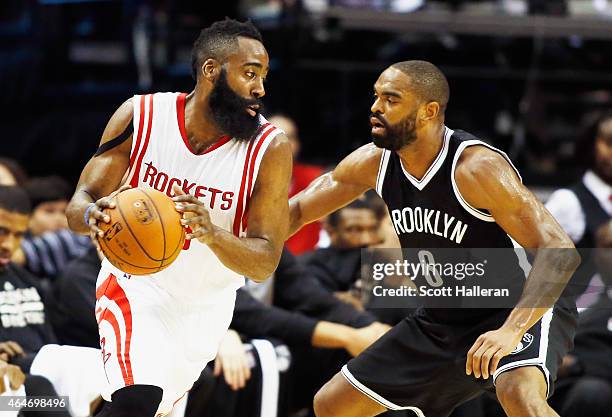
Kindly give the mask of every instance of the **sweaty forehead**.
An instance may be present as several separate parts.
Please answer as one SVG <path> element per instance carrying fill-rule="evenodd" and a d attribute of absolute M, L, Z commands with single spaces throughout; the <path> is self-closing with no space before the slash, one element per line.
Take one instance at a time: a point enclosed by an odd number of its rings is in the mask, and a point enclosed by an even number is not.
<path fill-rule="evenodd" d="M 229 60 L 234 62 L 234 64 L 242 66 L 248 64 L 256 64 L 265 69 L 268 69 L 269 60 L 267 52 L 262 43 L 254 39 L 241 37 L 238 40 L 238 48 Z"/>
<path fill-rule="evenodd" d="M 392 91 L 403 95 L 410 92 L 411 85 L 409 76 L 403 72 L 393 67 L 389 67 L 380 75 L 374 86 L 375 90 L 379 92 L 386 91 Z"/>

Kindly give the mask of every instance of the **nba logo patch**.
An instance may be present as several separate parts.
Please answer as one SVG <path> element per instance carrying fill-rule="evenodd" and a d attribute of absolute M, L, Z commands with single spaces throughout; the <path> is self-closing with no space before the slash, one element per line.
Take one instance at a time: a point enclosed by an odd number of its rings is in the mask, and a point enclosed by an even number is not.
<path fill-rule="evenodd" d="M 155 218 L 153 211 L 149 208 L 148 203 L 142 199 L 134 201 L 133 206 L 134 214 L 139 223 L 145 225 L 151 223 Z"/>
<path fill-rule="evenodd" d="M 534 339 L 534 336 L 529 333 L 525 333 L 522 339 L 518 344 L 517 347 L 509 354 L 511 355 L 519 353 L 527 349 L 532 343 Z"/>

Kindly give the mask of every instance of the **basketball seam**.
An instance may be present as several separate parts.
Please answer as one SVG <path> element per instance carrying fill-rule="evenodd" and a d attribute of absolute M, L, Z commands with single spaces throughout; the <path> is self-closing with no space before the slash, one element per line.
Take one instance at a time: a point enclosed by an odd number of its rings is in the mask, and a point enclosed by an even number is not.
<path fill-rule="evenodd" d="M 136 235 L 132 230 L 127 219 L 124 215 L 123 211 L 120 204 L 116 204 L 116 206 L 119 210 L 121 215 L 128 230 L 133 237 L 136 242 L 146 256 L 151 260 L 155 262 L 160 262 L 160 260 L 150 256 L 146 250 L 141 244 Z M 143 190 L 139 189 L 137 190 L 144 194 L 150 201 L 150 198 Z M 159 213 L 155 207 L 157 213 L 160 220 L 160 224 L 162 224 L 162 232 L 163 230 L 163 223 L 161 220 L 161 216 L 159 216 Z M 164 246 L 165 244 L 165 238 L 164 240 Z M 154 269 L 156 268 L 151 268 Z"/>
<path fill-rule="evenodd" d="M 177 251 L 178 250 L 182 250 L 182 246 L 184 246 L 184 239 L 180 239 L 176 247 L 170 255 L 171 256 L 166 257 L 163 262 L 165 263 L 167 260 L 172 258 Z M 184 230 L 183 233 L 184 235 Z"/>
<path fill-rule="evenodd" d="M 136 267 L 142 269 L 153 270 L 158 268 L 156 267 L 145 267 L 134 264 L 131 263 L 125 260 L 121 257 L 106 244 L 105 244 L 107 249 L 111 252 L 113 256 L 128 265 Z M 101 248 L 104 254 L 104 248 L 101 244 Z M 105 253 L 105 255 L 108 260 L 108 255 L 107 257 Z M 153 260 L 156 262 L 158 261 Z"/>
<path fill-rule="evenodd" d="M 163 242 L 163 256 L 160 262 L 159 268 L 157 272 L 161 271 L 164 263 L 167 258 L 166 255 L 166 248 L 165 229 L 163 220 L 160 212 L 158 208 L 153 199 L 149 196 L 145 190 L 140 190 L 150 201 L 153 206 L 154 207 L 160 221 L 160 224 L 162 228 Z"/>

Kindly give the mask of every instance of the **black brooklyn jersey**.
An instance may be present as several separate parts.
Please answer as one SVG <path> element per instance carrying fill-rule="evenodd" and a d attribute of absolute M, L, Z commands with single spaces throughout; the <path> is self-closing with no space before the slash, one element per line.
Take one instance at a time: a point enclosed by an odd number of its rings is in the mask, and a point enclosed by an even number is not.
<path fill-rule="evenodd" d="M 486 144 L 467 132 L 455 131 L 445 128 L 444 143 L 440 152 L 422 179 L 418 180 L 404 169 L 397 153 L 385 150 L 382 155 L 377 182 L 376 189 L 388 206 L 393 225 L 403 248 L 450 248 L 454 247 L 473 248 L 512 248 L 514 243 L 487 212 L 471 207 L 461 196 L 455 182 L 454 173 L 460 154 L 466 147 L 474 145 L 483 145 L 501 154 L 512 165 L 506 154 Z"/>
<path fill-rule="evenodd" d="M 459 263 L 486 264 L 486 275 L 482 280 L 481 288 L 507 288 L 511 296 L 503 299 L 503 306 L 495 298 L 431 297 L 424 299 L 423 304 L 430 316 L 440 321 L 476 321 L 502 308 L 509 309 L 517 301 L 525 281 L 525 272 L 519 263 L 512 240 L 487 212 L 470 206 L 462 197 L 455 182 L 454 172 L 462 151 L 468 146 L 479 145 L 487 147 L 503 156 L 512 165 L 506 154 L 486 144 L 467 132 L 445 128 L 443 147 L 430 167 L 419 181 L 404 169 L 397 153 L 386 150 L 382 154 L 376 189 L 388 207 L 393 226 L 404 249 L 404 257 L 411 258 L 410 253 L 428 252 L 437 264 Z M 444 281 L 445 286 L 464 286 L 467 281 L 459 278 Z M 432 285 L 416 277 L 415 284 Z"/>

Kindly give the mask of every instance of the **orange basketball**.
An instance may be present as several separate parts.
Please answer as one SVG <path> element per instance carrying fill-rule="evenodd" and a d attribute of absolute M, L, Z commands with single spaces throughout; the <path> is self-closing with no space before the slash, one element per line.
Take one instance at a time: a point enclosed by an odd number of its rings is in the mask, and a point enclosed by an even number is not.
<path fill-rule="evenodd" d="M 185 237 L 184 229 L 180 223 L 181 215 L 176 211 L 174 202 L 165 194 L 153 189 L 134 188 L 120 193 L 115 197 L 116 205 L 115 209 L 105 209 L 104 212 L 110 216 L 110 223 L 98 222 L 99 227 L 104 231 L 104 236 L 98 239 L 101 249 L 108 260 L 116 267 L 126 273 L 136 275 L 144 275 L 159 272 L 171 264 L 177 257 L 182 249 Z"/>

